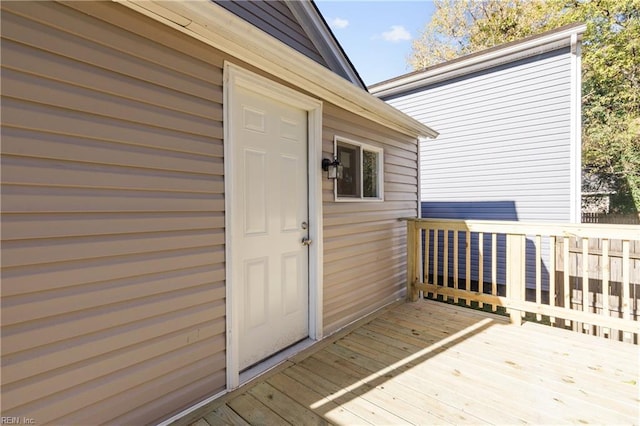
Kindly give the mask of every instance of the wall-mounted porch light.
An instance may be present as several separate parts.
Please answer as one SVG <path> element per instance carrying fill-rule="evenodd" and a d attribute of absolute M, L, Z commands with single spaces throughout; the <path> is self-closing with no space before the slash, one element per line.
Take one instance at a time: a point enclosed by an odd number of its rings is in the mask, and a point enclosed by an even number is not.
<path fill-rule="evenodd" d="M 332 159 L 324 158 L 322 161 L 322 169 L 328 172 L 327 177 L 330 179 L 342 178 L 342 171 L 343 167 L 337 158 Z"/>

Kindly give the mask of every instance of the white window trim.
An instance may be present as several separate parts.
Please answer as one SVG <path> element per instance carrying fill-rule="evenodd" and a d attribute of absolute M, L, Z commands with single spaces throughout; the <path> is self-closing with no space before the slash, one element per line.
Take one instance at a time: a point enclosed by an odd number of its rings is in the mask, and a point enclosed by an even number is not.
<path fill-rule="evenodd" d="M 362 149 L 375 152 L 379 154 L 378 163 L 379 168 L 378 181 L 379 192 L 380 196 L 376 198 L 359 196 L 359 198 L 351 197 L 339 197 L 338 192 L 337 179 L 334 179 L 334 202 L 384 202 L 384 152 L 383 148 L 347 138 L 335 135 L 334 138 L 334 146 L 333 153 L 334 157 L 337 156 L 337 147 L 339 142 L 341 142 L 360 147 Z M 362 168 L 361 166 L 360 189 L 360 193 L 363 193 L 362 184 L 363 186 Z"/>

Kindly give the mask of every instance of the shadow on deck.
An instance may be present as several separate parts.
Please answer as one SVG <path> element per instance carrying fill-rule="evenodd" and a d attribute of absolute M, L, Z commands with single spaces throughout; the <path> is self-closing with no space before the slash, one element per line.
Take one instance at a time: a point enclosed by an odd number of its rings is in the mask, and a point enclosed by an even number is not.
<path fill-rule="evenodd" d="M 484 424 L 559 424 L 563 423 L 638 424 L 640 416 L 638 346 L 528 323 L 521 326 L 512 325 L 503 317 L 433 301 L 421 300 L 416 303 L 403 303 L 384 310 L 348 329 L 317 344 L 252 382 L 180 420 L 176 424 L 201 426 L 225 424 L 289 424 L 298 425 L 321 424 Z"/>

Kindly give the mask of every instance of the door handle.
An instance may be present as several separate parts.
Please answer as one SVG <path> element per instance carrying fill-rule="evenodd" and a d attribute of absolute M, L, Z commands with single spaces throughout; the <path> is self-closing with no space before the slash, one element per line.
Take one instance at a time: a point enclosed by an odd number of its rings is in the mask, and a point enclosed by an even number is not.
<path fill-rule="evenodd" d="M 313 242 L 307 237 L 303 237 L 301 242 L 303 246 L 308 246 Z"/>

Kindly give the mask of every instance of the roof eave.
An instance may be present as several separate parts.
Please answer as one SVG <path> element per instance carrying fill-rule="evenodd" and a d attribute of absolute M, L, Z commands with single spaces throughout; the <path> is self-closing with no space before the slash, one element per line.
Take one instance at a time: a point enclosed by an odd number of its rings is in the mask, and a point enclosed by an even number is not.
<path fill-rule="evenodd" d="M 286 2 L 292 12 L 306 31 L 314 45 L 328 64 L 334 70 L 340 70 L 345 74 L 352 83 L 366 90 L 366 85 L 351 62 L 333 33 L 312 0 L 298 0 Z"/>
<path fill-rule="evenodd" d="M 378 97 L 385 98 L 447 80 L 469 74 L 499 65 L 565 47 L 570 46 L 572 35 L 576 34 L 580 39 L 586 28 L 586 24 L 572 24 L 538 35 L 521 40 L 501 45 L 439 64 L 421 71 L 416 71 L 369 86 L 369 92 Z"/>
<path fill-rule="evenodd" d="M 438 133 L 434 130 L 394 108 L 330 70 L 212 2 L 159 2 L 144 0 L 113 0 L 119 3 L 233 56 L 239 60 L 252 65 L 340 107 L 406 135 L 417 138 L 422 137 L 436 138 Z"/>

